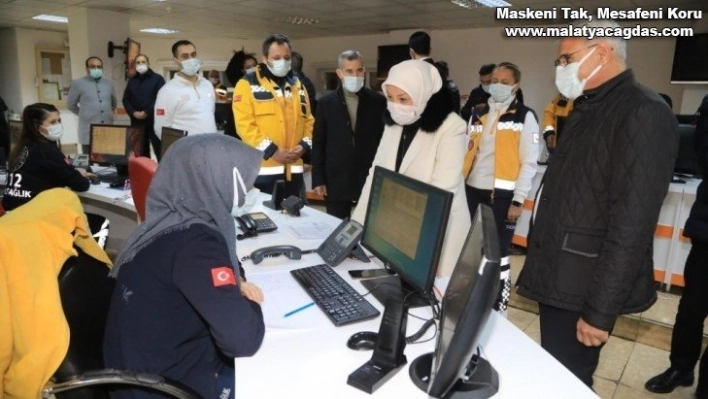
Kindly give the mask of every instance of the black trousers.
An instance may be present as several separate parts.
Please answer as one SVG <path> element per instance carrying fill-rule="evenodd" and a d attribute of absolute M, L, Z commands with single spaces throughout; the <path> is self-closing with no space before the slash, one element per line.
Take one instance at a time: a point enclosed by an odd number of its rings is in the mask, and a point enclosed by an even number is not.
<path fill-rule="evenodd" d="M 274 184 L 279 180 L 283 180 L 285 183 L 285 192 L 283 198 L 287 198 L 291 195 L 294 195 L 304 199 L 305 197 L 305 187 L 304 178 L 302 173 L 292 173 L 291 175 L 292 181 L 285 181 L 285 174 L 267 175 L 259 175 L 254 183 L 254 187 L 258 188 L 262 192 L 269 194 L 273 194 Z"/>
<path fill-rule="evenodd" d="M 602 346 L 594 347 L 588 347 L 577 340 L 577 324 L 581 313 L 557 308 L 539 303 L 541 338 L 541 346 L 590 388 L 593 384 L 593 375 L 597 367 Z"/>
<path fill-rule="evenodd" d="M 685 286 L 680 300 L 672 336 L 670 359 L 672 368 L 686 371 L 693 370 L 699 358 L 702 344 L 703 330 L 705 320 L 708 315 L 708 242 L 692 240 L 692 247 L 686 262 L 684 273 Z M 699 386 L 704 390 L 708 390 L 708 347 L 701 357 L 699 372 Z"/>
<path fill-rule="evenodd" d="M 326 210 L 327 214 L 331 215 L 343 220 L 351 217 L 351 214 L 353 205 L 353 201 L 329 201 L 325 196 L 325 202 Z"/>

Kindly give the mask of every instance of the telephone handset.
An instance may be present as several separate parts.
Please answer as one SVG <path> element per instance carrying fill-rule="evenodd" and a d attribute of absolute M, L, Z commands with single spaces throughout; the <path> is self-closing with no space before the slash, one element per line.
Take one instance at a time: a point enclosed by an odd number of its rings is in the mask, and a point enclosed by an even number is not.
<path fill-rule="evenodd" d="M 363 231 L 363 226 L 359 223 L 353 220 L 345 219 L 340 224 L 320 246 L 317 252 L 329 266 L 334 267 L 338 265 L 350 254 L 363 262 L 367 263 L 371 261 L 366 254 L 358 244 Z"/>
<path fill-rule="evenodd" d="M 290 259 L 298 260 L 301 259 L 303 252 L 300 248 L 290 245 L 275 245 L 277 246 L 272 246 L 258 249 L 254 251 L 248 256 L 241 259 L 242 261 L 252 259 L 255 265 L 262 262 L 265 257 L 275 257 L 279 256 L 284 255 Z"/>

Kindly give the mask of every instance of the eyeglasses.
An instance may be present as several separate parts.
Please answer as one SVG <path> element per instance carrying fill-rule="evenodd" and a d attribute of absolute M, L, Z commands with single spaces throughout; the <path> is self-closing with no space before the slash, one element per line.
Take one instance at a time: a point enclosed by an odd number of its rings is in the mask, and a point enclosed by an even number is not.
<path fill-rule="evenodd" d="M 572 56 L 577 53 L 583 50 L 589 49 L 594 47 L 598 45 L 597 44 L 593 44 L 577 50 L 570 53 L 562 54 L 554 61 L 554 65 L 557 67 L 558 66 L 565 66 L 572 62 Z"/>

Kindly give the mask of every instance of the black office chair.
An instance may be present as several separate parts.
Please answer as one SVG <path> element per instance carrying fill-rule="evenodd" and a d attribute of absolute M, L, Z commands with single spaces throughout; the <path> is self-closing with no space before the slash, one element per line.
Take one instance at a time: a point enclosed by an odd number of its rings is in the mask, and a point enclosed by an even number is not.
<path fill-rule="evenodd" d="M 70 340 L 68 353 L 51 380 L 42 391 L 42 397 L 47 398 L 53 395 L 58 399 L 97 399 L 108 398 L 109 389 L 127 385 L 135 386 L 154 391 L 162 392 L 177 398 L 196 399 L 200 396 L 188 387 L 157 375 L 124 370 L 104 369 L 102 348 L 108 309 L 115 281 L 107 276 L 108 270 L 104 264 L 87 255 L 77 248 L 79 256 L 68 259 L 60 270 L 58 281 L 63 310 L 70 329 Z"/>

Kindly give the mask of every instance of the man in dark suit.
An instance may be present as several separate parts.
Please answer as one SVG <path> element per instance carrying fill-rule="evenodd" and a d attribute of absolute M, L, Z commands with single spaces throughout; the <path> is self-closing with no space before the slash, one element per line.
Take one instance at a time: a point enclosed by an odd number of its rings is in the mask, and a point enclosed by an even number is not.
<path fill-rule="evenodd" d="M 347 50 L 339 56 L 337 74 L 341 81 L 341 85 L 338 89 L 323 96 L 318 103 L 313 135 L 312 162 L 312 185 L 317 194 L 324 196 L 328 214 L 344 219 L 350 216 L 353 203 L 358 199 L 377 150 L 384 129 L 383 114 L 386 108 L 386 99 L 380 94 L 364 86 L 366 73 L 361 52 L 354 50 Z"/>
<path fill-rule="evenodd" d="M 476 87 L 471 91 L 467 100 L 461 110 L 461 116 L 465 121 L 469 120 L 473 109 L 479 105 L 486 105 L 490 96 L 489 91 L 489 87 L 492 82 L 492 74 L 496 66 L 495 64 L 485 64 L 479 70 L 480 85 Z"/>

